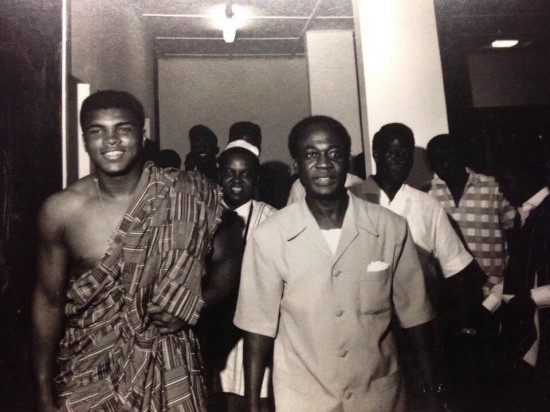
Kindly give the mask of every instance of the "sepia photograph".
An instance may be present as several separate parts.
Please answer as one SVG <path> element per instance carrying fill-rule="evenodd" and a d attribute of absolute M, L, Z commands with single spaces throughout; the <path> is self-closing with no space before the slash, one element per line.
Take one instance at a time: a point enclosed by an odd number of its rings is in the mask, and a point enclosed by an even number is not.
<path fill-rule="evenodd" d="M 546 412 L 550 405 L 550 0 L 3 0 L 0 9 L 0 412 Z"/>

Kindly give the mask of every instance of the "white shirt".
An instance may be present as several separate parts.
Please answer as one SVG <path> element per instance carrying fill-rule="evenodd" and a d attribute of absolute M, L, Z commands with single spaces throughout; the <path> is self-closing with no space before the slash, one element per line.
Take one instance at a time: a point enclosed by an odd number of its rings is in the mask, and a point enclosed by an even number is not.
<path fill-rule="evenodd" d="M 353 193 L 367 200 L 381 205 L 397 214 L 406 218 L 408 223 L 413 240 L 416 246 L 425 275 L 435 277 L 434 264 L 439 265 L 445 278 L 448 278 L 464 269 L 473 259 L 464 246 L 451 225 L 446 213 L 437 200 L 425 193 L 411 187 L 404 183 L 391 201 L 386 194 L 370 176 L 366 181 L 359 185 L 349 188 Z"/>
<path fill-rule="evenodd" d="M 325 230 L 321 229 L 321 233 L 322 233 L 333 255 L 336 253 L 337 248 L 339 241 L 341 233 L 341 228 L 337 228 L 335 229 L 331 229 Z"/>

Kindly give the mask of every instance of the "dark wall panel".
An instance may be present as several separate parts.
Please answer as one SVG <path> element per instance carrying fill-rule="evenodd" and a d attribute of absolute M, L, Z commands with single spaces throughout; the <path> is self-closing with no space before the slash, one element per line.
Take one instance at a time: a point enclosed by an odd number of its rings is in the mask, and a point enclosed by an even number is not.
<path fill-rule="evenodd" d="M 26 0 L 22 1 L 2 1 L 0 7 L 0 318 L 0 410 L 11 411 L 32 411 L 32 390 L 30 376 L 30 360 L 28 335 L 30 319 L 30 300 L 35 276 L 36 216 L 40 205 L 47 195 L 61 188 L 61 140 L 60 123 L 61 83 L 60 79 L 61 55 L 61 0 Z"/>

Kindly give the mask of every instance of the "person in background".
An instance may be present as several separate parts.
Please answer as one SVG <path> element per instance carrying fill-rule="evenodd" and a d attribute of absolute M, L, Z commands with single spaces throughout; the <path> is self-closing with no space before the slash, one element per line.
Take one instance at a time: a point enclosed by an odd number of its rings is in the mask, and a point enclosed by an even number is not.
<path fill-rule="evenodd" d="M 452 284 L 454 293 L 457 298 L 455 304 L 462 306 L 461 313 L 462 327 L 466 327 L 468 308 L 476 302 L 481 303 L 481 290 L 463 290 L 463 282 L 470 283 L 481 275 L 472 257 L 467 251 L 452 227 L 445 212 L 438 202 L 430 196 L 406 184 L 405 182 L 413 166 L 415 141 L 412 130 L 402 123 L 390 123 L 382 127 L 373 137 L 372 150 L 376 166 L 376 174 L 370 176 L 365 182 L 351 187 L 351 191 L 358 196 L 374 203 L 379 204 L 407 219 L 413 240 L 416 246 L 432 302 L 438 305 L 440 291 L 438 271 L 440 271 L 447 283 Z"/>
<path fill-rule="evenodd" d="M 465 166 L 464 157 L 457 142 L 449 134 L 442 134 L 431 139 L 427 146 L 427 151 L 429 162 L 436 176 L 430 181 L 423 185 L 422 189 L 436 199 L 443 207 L 454 223 L 467 248 L 487 276 L 487 281 L 484 287 L 484 294 L 488 295 L 493 286 L 502 282 L 507 260 L 507 242 L 513 239 L 514 218 L 517 212 L 499 190 L 498 184 L 494 178 L 486 175 L 476 173 Z"/>
<path fill-rule="evenodd" d="M 219 151 L 217 137 L 211 129 L 203 125 L 195 125 L 189 129 L 189 138 L 191 149 L 185 159 L 185 170 L 197 170 L 205 175 L 215 181 L 217 178 L 217 171 L 216 156 Z"/>
<path fill-rule="evenodd" d="M 219 380 L 219 384 L 214 386 L 216 397 L 214 411 L 240 412 L 244 410 L 244 388 L 243 343 L 241 331 L 234 326 L 232 321 L 234 316 L 237 293 L 228 304 L 217 308 L 205 318 L 205 328 L 209 331 L 206 346 L 215 373 L 214 381 Z M 223 190 L 223 197 L 226 207 L 237 213 L 243 222 L 242 239 L 243 247 L 255 228 L 277 210 L 267 204 L 253 199 L 259 168 L 259 151 L 257 147 L 244 140 L 232 140 L 218 158 L 219 170 L 219 180 Z M 268 411 L 273 410 L 272 399 L 267 397 L 271 394 L 269 389 L 270 373 L 267 369 L 262 380 L 260 395 L 261 411 Z"/>
<path fill-rule="evenodd" d="M 269 161 L 260 165 L 258 172 L 258 180 L 256 184 L 256 189 L 255 198 L 276 208 L 284 207 L 290 185 L 289 180 L 289 175 L 287 167 L 285 163 L 274 161 Z M 235 123 L 230 127 L 228 143 L 238 140 L 243 140 L 256 147 L 261 155 L 262 145 L 262 131 L 258 124 L 248 121 L 240 121 Z"/>
<path fill-rule="evenodd" d="M 239 140 L 243 140 L 254 146 L 258 149 L 258 153 L 261 154 L 262 140 L 262 135 L 260 126 L 258 124 L 248 121 L 240 121 L 231 125 L 229 131 L 229 135 L 228 144 L 234 141 Z"/>
<path fill-rule="evenodd" d="M 169 149 L 164 149 L 159 151 L 154 161 L 157 166 L 163 168 L 171 167 L 179 169 L 181 166 L 182 161 L 179 155 L 176 151 Z"/>
<path fill-rule="evenodd" d="M 114 411 L 204 411 L 206 402 L 198 342 L 192 329 L 201 315 L 202 310 L 227 298 L 240 267 L 241 255 L 239 227 L 227 220 L 219 226 L 223 211 L 217 185 L 197 173 L 188 173 L 173 169 L 159 169 L 151 163 L 142 163 L 144 112 L 141 102 L 126 92 L 107 90 L 94 93 L 84 100 L 80 114 L 84 143 L 95 171 L 46 199 L 39 216 L 38 273 L 32 312 L 34 369 L 37 382 L 39 411 L 105 410 Z M 203 291 L 201 283 L 208 260 L 212 287 Z"/>
<path fill-rule="evenodd" d="M 366 173 L 365 158 L 365 154 L 363 150 L 362 152 L 353 157 L 350 169 L 351 174 L 355 175 L 364 180 L 367 178 Z"/>
<path fill-rule="evenodd" d="M 234 324 L 244 331 L 245 400 L 248 411 L 258 411 L 261 385 L 267 360 L 274 341 L 273 380 L 276 411 L 399 411 L 405 408 L 404 394 L 392 328 L 393 321 L 398 320 L 417 351 L 417 358 L 427 392 L 433 395 L 435 387 L 430 324 L 433 314 L 425 289 L 422 270 L 405 220 L 382 207 L 364 201 L 347 192 L 344 184 L 349 167 L 351 138 L 341 123 L 327 116 L 311 116 L 297 123 L 289 134 L 289 148 L 306 193 L 305 197 L 278 212 L 253 231 L 246 247 Z"/>
<path fill-rule="evenodd" d="M 406 184 L 405 182 L 413 166 L 415 142 L 412 129 L 400 123 L 392 123 L 383 126 L 373 137 L 372 151 L 376 166 L 376 174 L 369 176 L 365 182 L 349 189 L 355 194 L 364 199 L 383 206 L 407 219 L 413 241 L 416 247 L 423 271 L 429 296 L 436 309 L 437 353 L 442 361 L 442 372 L 446 382 L 456 382 L 457 378 L 463 380 L 463 375 L 480 365 L 471 361 L 472 354 L 471 345 L 464 347 L 463 343 L 470 342 L 470 335 L 476 335 L 478 324 L 473 317 L 476 309 L 482 303 L 482 286 L 486 278 L 453 229 L 445 212 L 438 202 L 429 195 Z M 414 368 L 407 367 L 408 383 L 414 384 Z M 406 366 L 414 365 L 411 361 L 409 351 Z"/>
<path fill-rule="evenodd" d="M 521 227 L 517 246 L 511 254 L 508 268 L 505 273 L 504 284 L 495 286 L 483 305 L 489 312 L 495 312 L 502 304 L 502 338 L 508 359 L 513 365 L 512 373 L 502 393 L 502 405 L 511 410 L 520 410 L 532 412 L 548 410 L 550 381 L 550 198 L 550 192 L 536 165 L 525 165 L 520 162 L 506 170 L 496 178 L 504 195 L 518 210 L 521 220 Z"/>

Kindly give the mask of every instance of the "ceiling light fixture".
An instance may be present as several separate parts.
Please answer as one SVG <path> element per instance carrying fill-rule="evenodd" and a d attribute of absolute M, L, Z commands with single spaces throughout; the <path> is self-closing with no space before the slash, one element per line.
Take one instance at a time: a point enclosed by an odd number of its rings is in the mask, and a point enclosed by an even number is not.
<path fill-rule="evenodd" d="M 491 43 L 492 48 L 508 48 L 516 46 L 519 42 L 518 40 L 514 39 L 505 39 L 501 40 L 496 40 Z"/>
<path fill-rule="evenodd" d="M 237 25 L 236 19 L 234 17 L 232 6 L 232 2 L 233 1 L 229 0 L 226 6 L 225 14 L 225 18 L 223 22 L 222 33 L 223 31 L 223 38 L 226 43 L 233 43 L 236 37 Z"/>

